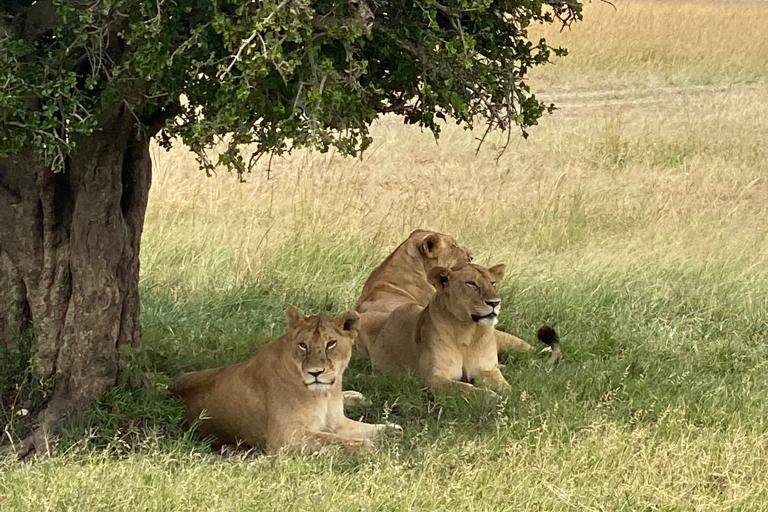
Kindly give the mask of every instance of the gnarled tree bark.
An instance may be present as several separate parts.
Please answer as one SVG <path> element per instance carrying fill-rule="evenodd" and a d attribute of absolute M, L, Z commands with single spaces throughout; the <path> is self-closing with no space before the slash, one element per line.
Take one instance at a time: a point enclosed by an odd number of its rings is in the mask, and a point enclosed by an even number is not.
<path fill-rule="evenodd" d="M 35 370 L 50 390 L 30 436 L 16 443 L 15 449 L 20 457 L 48 449 L 48 438 L 69 415 L 83 411 L 117 381 L 126 361 L 126 347 L 137 347 L 140 339 L 138 274 L 140 242 L 151 177 L 148 133 L 138 131 L 133 115 L 124 108 L 119 108 L 102 123 L 99 131 L 77 141 L 77 150 L 68 157 L 65 172 L 54 173 L 31 155 L 22 155 L 0 161 L 0 286 L 0 333 L 5 339 L 13 330 L 33 329 Z"/>
<path fill-rule="evenodd" d="M 18 271 L 13 263 L 0 246 L 0 349 L 9 349 L 14 336 L 29 328 L 29 309 L 26 300 L 26 289 Z"/>

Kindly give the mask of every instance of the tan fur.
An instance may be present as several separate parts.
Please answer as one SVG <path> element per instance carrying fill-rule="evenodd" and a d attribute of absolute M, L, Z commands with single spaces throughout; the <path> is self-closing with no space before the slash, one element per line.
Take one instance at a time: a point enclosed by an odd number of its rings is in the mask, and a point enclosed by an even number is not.
<path fill-rule="evenodd" d="M 412 373 L 418 376 L 432 389 L 484 394 L 486 388 L 496 392 L 506 392 L 510 387 L 499 370 L 494 327 L 501 301 L 494 284 L 504 275 L 504 265 L 498 265 L 488 269 L 472 263 L 451 270 L 443 267 L 434 267 L 429 274 L 430 280 L 437 289 L 436 293 L 425 307 L 415 304 L 404 304 L 393 311 L 368 349 L 374 368 L 393 376 Z M 471 382 L 477 383 L 480 387 L 473 386 Z"/>
<path fill-rule="evenodd" d="M 422 307 L 426 306 L 436 291 L 426 276 L 432 268 L 439 266 L 449 268 L 471 262 L 472 256 L 469 250 L 458 245 L 457 241 L 449 235 L 425 230 L 414 230 L 372 273 L 365 284 L 355 308 L 361 315 L 361 330 L 356 346 L 358 354 L 362 357 L 368 357 L 368 347 L 376 337 L 389 316 L 398 307 L 408 304 L 414 304 Z M 530 344 L 510 334 L 500 331 L 495 331 L 498 352 L 510 350 L 523 352 L 531 350 Z"/>
<path fill-rule="evenodd" d="M 359 326 L 359 315 L 355 312 L 349 312 L 335 318 L 320 316 L 305 317 L 293 308 L 288 308 L 288 334 L 267 344 L 248 360 L 230 366 L 186 373 L 177 378 L 174 391 L 184 400 L 186 421 L 190 423 L 202 417 L 196 432 L 202 437 L 212 436 L 221 444 L 242 443 L 274 453 L 283 448 L 292 448 L 312 451 L 326 445 L 337 445 L 351 451 L 371 448 L 375 437 L 386 430 L 399 431 L 400 426 L 388 424 L 368 424 L 345 418 L 343 410 L 342 377 L 349 361 Z"/>

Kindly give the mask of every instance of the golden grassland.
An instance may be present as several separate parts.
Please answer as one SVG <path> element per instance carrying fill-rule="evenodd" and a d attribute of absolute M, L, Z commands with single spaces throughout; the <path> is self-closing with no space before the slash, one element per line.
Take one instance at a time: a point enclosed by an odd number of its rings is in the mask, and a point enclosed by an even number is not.
<path fill-rule="evenodd" d="M 375 143 L 360 160 L 300 151 L 241 182 L 225 172 L 206 179 L 185 149 L 153 150 L 155 171 L 141 258 L 145 354 L 135 363 L 149 375 L 146 391 L 116 390 L 73 430 L 63 454 L 28 467 L 0 461 L 0 510 L 265 510 L 310 508 L 314 510 L 766 510 L 768 492 L 768 283 L 768 2 L 616 1 L 614 7 L 598 1 L 585 5 L 585 20 L 567 31 L 546 30 L 543 35 L 568 47 L 571 55 L 531 77 L 532 86 L 561 109 L 543 119 L 527 140 L 514 136 L 503 154 L 504 135 L 492 135 L 476 154 L 478 132 L 471 133 L 447 124 L 439 141 L 393 117 L 380 120 L 373 129 Z M 344 386 L 369 394 L 374 404 L 351 413 L 372 420 L 387 416 L 405 427 L 404 439 L 387 441 L 375 454 L 221 458 L 194 441 L 178 427 L 178 407 L 165 395 L 165 385 L 176 371 L 235 361 L 281 331 L 283 306 L 292 302 L 311 312 L 351 307 L 368 272 L 416 226 L 452 233 L 485 264 L 507 263 L 502 326 L 531 341 L 535 326 L 550 321 L 562 332 L 567 359 L 551 370 L 536 356 L 509 356 L 504 371 L 516 391 L 496 407 L 429 397 L 414 381 L 386 381 L 362 361 L 353 361 Z"/>
<path fill-rule="evenodd" d="M 650 257 L 740 257 L 745 255 L 728 247 L 760 239 L 766 211 L 766 171 L 768 47 L 766 5 L 707 2 L 624 2 L 613 7 L 602 3 L 587 4 L 584 22 L 565 32 L 545 35 L 570 48 L 571 54 L 532 80 L 545 99 L 554 101 L 561 109 L 541 122 L 529 140 L 513 137 L 509 148 L 499 156 L 504 136 L 491 136 L 476 154 L 478 132 L 470 133 L 448 124 L 437 145 L 430 134 L 403 125 L 397 118 L 383 118 L 374 129 L 374 144 L 362 160 L 345 159 L 332 154 L 297 152 L 290 158 L 273 161 L 270 174 L 252 174 L 245 185 L 226 173 L 205 180 L 185 150 L 155 151 L 156 168 L 145 241 L 144 272 L 147 280 L 178 283 L 185 292 L 212 286 L 237 286 L 271 270 L 264 264 L 278 256 L 274 251 L 293 239 L 361 242 L 377 259 L 419 225 L 453 233 L 467 245 L 510 262 L 524 259 L 524 266 L 546 264 L 552 253 L 572 253 L 596 264 L 596 257 L 619 252 L 621 261 Z M 355 278 L 361 278 L 370 268 L 361 268 Z"/>

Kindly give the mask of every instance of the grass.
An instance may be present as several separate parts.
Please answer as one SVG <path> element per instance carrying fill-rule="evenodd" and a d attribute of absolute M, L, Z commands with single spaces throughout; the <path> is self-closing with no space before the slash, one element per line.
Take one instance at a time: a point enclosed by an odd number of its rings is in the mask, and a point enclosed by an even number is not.
<path fill-rule="evenodd" d="M 255 174 L 243 185 L 226 172 L 206 180 L 184 149 L 154 150 L 155 178 L 142 247 L 144 351 L 133 359 L 146 378 L 142 386 L 116 388 L 87 416 L 70 425 L 56 457 L 26 467 L 0 460 L 0 510 L 262 510 L 311 508 L 315 510 L 764 510 L 768 497 L 768 478 L 763 468 L 768 452 L 768 145 L 768 4 L 761 2 L 632 2 L 587 4 L 584 22 L 569 32 L 544 34 L 570 47 L 572 55 L 532 77 L 533 84 L 562 108 L 542 121 L 527 141 L 515 139 L 501 157 L 502 135 L 488 140 L 476 156 L 473 135 L 448 125 L 438 146 L 428 135 L 387 117 L 376 124 L 374 145 L 362 161 L 302 152 L 273 164 L 270 176 Z M 294 303 L 308 312 L 339 311 L 352 305 L 368 272 L 413 228 L 421 226 L 453 233 L 485 263 L 507 262 L 502 326 L 531 341 L 536 327 L 548 321 L 561 331 L 567 359 L 551 370 L 536 356 L 508 355 L 504 371 L 515 391 L 496 408 L 427 395 L 415 381 L 391 381 L 376 374 L 365 361 L 353 360 L 344 387 L 365 392 L 374 404 L 350 413 L 373 421 L 387 416 L 405 427 L 403 440 L 388 442 L 372 455 L 348 456 L 333 451 L 315 456 L 222 458 L 191 438 L 179 425 L 180 410 L 165 388 L 177 371 L 237 361 L 282 331 L 284 305 Z"/>

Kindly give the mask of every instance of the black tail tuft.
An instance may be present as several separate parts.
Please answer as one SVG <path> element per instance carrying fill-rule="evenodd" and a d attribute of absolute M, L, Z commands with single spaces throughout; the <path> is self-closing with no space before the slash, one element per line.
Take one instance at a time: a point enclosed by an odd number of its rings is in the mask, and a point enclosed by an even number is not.
<path fill-rule="evenodd" d="M 538 339 L 543 343 L 551 347 L 554 345 L 559 343 L 559 337 L 555 329 L 548 325 L 542 325 L 538 330 L 536 334 Z"/>

